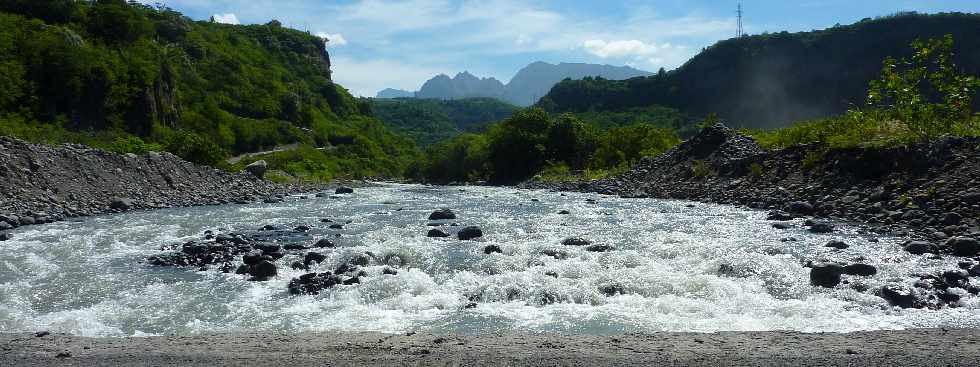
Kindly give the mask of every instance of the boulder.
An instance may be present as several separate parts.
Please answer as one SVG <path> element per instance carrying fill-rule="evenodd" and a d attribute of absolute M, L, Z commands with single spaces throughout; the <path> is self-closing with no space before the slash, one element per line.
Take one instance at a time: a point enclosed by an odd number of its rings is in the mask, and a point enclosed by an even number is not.
<path fill-rule="evenodd" d="M 792 220 L 796 217 L 786 212 L 780 210 L 776 210 L 768 213 L 767 220 L 784 221 Z"/>
<path fill-rule="evenodd" d="M 108 206 L 112 209 L 120 211 L 125 211 L 130 210 L 133 206 L 133 200 L 126 198 L 113 198 Z"/>
<path fill-rule="evenodd" d="M 848 275 L 863 276 L 872 276 L 877 274 L 877 268 L 871 265 L 858 263 L 850 264 L 844 267 L 843 272 Z"/>
<path fill-rule="evenodd" d="M 313 273 L 305 274 L 297 278 L 292 279 L 288 285 L 288 289 L 291 294 L 317 294 L 321 291 L 331 288 L 341 283 L 342 279 L 340 277 L 329 272 L 323 273 Z"/>
<path fill-rule="evenodd" d="M 258 280 L 265 279 L 276 276 L 277 274 L 277 268 L 275 264 L 267 260 L 262 260 L 256 264 L 249 267 L 249 274 Z"/>
<path fill-rule="evenodd" d="M 485 247 L 484 246 L 483 252 L 488 255 L 490 254 L 497 253 L 502 253 L 502 249 L 497 245 L 489 245 Z"/>
<path fill-rule="evenodd" d="M 879 295 L 891 304 L 891 305 L 903 308 L 911 308 L 915 306 L 916 300 L 916 294 L 914 290 L 908 287 L 899 285 L 886 285 L 881 288 Z"/>
<path fill-rule="evenodd" d="M 839 284 L 841 280 L 841 276 L 844 271 L 844 267 L 833 263 L 818 263 L 812 265 L 810 273 L 810 281 L 811 285 L 824 287 L 828 288 L 832 288 Z"/>
<path fill-rule="evenodd" d="M 292 244 L 287 244 L 283 245 L 283 249 L 285 250 L 292 251 L 305 250 L 309 248 L 305 245 L 301 244 L 291 243 Z"/>
<path fill-rule="evenodd" d="M 562 210 L 557 213 L 560 215 L 568 215 L 572 213 L 568 210 Z"/>
<path fill-rule="evenodd" d="M 322 263 L 328 256 L 315 252 L 310 252 L 305 255 L 303 263 L 305 266 L 309 266 L 313 263 Z"/>
<path fill-rule="evenodd" d="M 14 227 L 14 226 L 5 221 L 0 221 L 0 231 L 9 230 L 13 229 Z"/>
<path fill-rule="evenodd" d="M 268 169 L 268 163 L 264 160 L 260 160 L 247 165 L 244 169 L 244 171 L 249 173 L 258 178 L 263 178 Z"/>
<path fill-rule="evenodd" d="M 354 193 L 354 192 L 353 188 L 347 187 L 345 187 L 341 186 L 343 187 L 339 187 L 335 190 L 335 194 L 350 194 Z"/>
<path fill-rule="evenodd" d="M 430 214 L 428 218 L 430 220 L 447 220 L 456 219 L 456 215 L 452 210 L 444 208 L 445 209 L 440 209 Z"/>
<path fill-rule="evenodd" d="M 335 244 L 330 241 L 330 240 L 326 238 L 323 238 L 319 240 L 314 244 L 314 247 L 321 248 L 331 248 L 335 247 Z"/>
<path fill-rule="evenodd" d="M 613 246 L 602 244 L 598 244 L 594 245 L 586 246 L 585 250 L 588 252 L 607 252 L 612 251 L 615 249 Z"/>
<path fill-rule="evenodd" d="M 962 221 L 963 217 L 959 214 L 954 212 L 944 213 L 940 221 L 940 223 L 947 226 L 954 225 L 959 225 Z"/>
<path fill-rule="evenodd" d="M 964 286 L 966 282 L 968 282 L 970 274 L 966 270 L 959 269 L 953 270 L 946 271 L 942 273 L 942 278 L 944 282 L 948 285 L 952 287 L 959 287 Z"/>
<path fill-rule="evenodd" d="M 813 213 L 814 209 L 813 205 L 807 202 L 795 201 L 796 202 L 791 202 L 786 205 L 785 211 L 790 213 L 802 215 L 809 215 Z"/>
<path fill-rule="evenodd" d="M 428 231 L 427 236 L 427 237 L 436 238 L 443 238 L 448 237 L 451 235 L 439 229 L 432 229 Z"/>
<path fill-rule="evenodd" d="M 945 244 L 945 248 L 951 253 L 956 256 L 977 256 L 980 252 L 980 241 L 967 237 L 952 237 Z"/>
<path fill-rule="evenodd" d="M 809 231 L 813 233 L 831 233 L 834 229 L 834 225 L 827 222 L 823 222 L 813 221 L 810 226 Z"/>
<path fill-rule="evenodd" d="M 927 253 L 934 252 L 934 246 L 928 242 L 920 241 L 908 241 L 904 246 L 904 250 L 912 254 L 917 255 L 921 255 Z"/>
<path fill-rule="evenodd" d="M 256 264 L 262 261 L 262 257 L 263 255 L 261 251 L 253 251 L 243 255 L 243 263 L 246 265 L 251 266 Z"/>
<path fill-rule="evenodd" d="M 588 246 L 592 245 L 592 242 L 586 239 L 582 238 L 574 237 L 570 237 L 572 238 L 567 238 L 561 241 L 562 246 L 573 246 L 577 247 Z"/>
<path fill-rule="evenodd" d="M 483 232 L 479 227 L 473 226 L 468 226 L 459 231 L 457 235 L 460 240 L 470 240 L 481 237 L 483 236 Z"/>
<path fill-rule="evenodd" d="M 19 217 L 19 225 L 21 226 L 34 225 L 37 221 L 33 218 L 35 217 L 24 215 L 26 216 L 23 216 Z"/>
<path fill-rule="evenodd" d="M 829 242 L 824 246 L 827 247 L 839 249 L 845 249 L 849 248 L 849 244 L 848 246 L 845 242 L 838 240 L 834 240 Z"/>
<path fill-rule="evenodd" d="M 793 224 L 790 222 L 780 221 L 782 222 L 776 222 L 772 224 L 772 227 L 776 229 L 782 230 L 789 229 L 793 227 Z"/>
<path fill-rule="evenodd" d="M 11 239 L 13 237 L 8 233 L 0 233 L 0 241 L 6 241 Z"/>

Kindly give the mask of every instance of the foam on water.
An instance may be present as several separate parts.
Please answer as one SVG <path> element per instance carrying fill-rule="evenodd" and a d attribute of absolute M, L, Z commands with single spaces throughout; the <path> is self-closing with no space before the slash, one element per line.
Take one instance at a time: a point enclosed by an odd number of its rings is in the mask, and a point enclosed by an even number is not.
<path fill-rule="evenodd" d="M 390 184 L 339 198 L 289 199 L 284 203 L 185 208 L 107 216 L 17 229 L 12 240 L 0 243 L 0 332 L 29 332 L 43 329 L 89 336 L 135 336 L 244 331 L 376 331 L 397 333 L 417 330 L 472 333 L 513 330 L 600 334 L 665 331 L 794 330 L 812 332 L 951 326 L 977 327 L 980 304 L 976 297 L 966 297 L 961 307 L 936 311 L 894 309 L 872 292 L 887 282 L 912 282 L 911 272 L 955 269 L 955 259 L 932 260 L 900 251 L 901 238 L 879 238 L 876 243 L 856 228 L 845 227 L 831 235 L 814 235 L 799 229 L 781 231 L 772 228 L 762 212 L 717 205 L 647 199 L 632 199 L 494 188 L 439 188 Z M 285 289 L 290 279 L 305 272 L 288 268 L 295 255 L 279 260 L 280 276 L 268 282 L 248 282 L 243 276 L 146 265 L 143 260 L 168 244 L 200 238 L 205 229 L 252 230 L 266 224 L 324 226 L 320 218 L 347 219 L 340 248 L 328 251 L 319 271 L 328 270 L 365 251 L 403 263 L 397 276 L 381 276 L 382 266 L 370 266 L 360 285 L 338 287 L 318 295 L 291 296 Z M 806 260 L 853 260 L 858 257 L 880 269 L 875 277 L 849 279 L 868 285 L 863 293 L 848 287 L 826 289 L 809 286 Z M 457 211 L 459 225 L 479 225 L 487 236 L 478 241 L 426 238 L 428 213 L 443 206 Z M 560 245 L 562 238 L 578 236 L 616 247 L 614 252 L 596 253 Z M 831 239 L 844 239 L 851 247 L 840 252 L 822 246 Z M 484 255 L 483 246 L 497 244 L 504 254 Z M 564 251 L 568 257 L 560 260 L 540 253 L 546 250 Z M 602 290 L 619 290 L 613 297 Z M 566 208 L 571 215 L 556 214 Z"/>

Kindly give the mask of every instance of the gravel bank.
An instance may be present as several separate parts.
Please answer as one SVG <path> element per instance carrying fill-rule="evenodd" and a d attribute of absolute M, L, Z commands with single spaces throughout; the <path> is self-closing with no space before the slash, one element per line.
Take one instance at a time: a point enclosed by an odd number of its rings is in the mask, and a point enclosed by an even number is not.
<path fill-rule="evenodd" d="M 785 332 L 751 332 L 704 334 L 679 333 L 609 336 L 579 336 L 523 334 L 505 334 L 477 336 L 415 334 L 409 335 L 391 335 L 371 333 L 334 333 L 289 335 L 245 334 L 132 338 L 89 338 L 59 335 L 0 334 L 0 366 L 63 366 L 137 366 L 300 365 L 485 365 L 539 366 L 556 365 L 581 366 L 618 365 L 712 366 L 973 366 L 980 357 L 980 335 L 974 330 L 911 330 L 866 332 L 847 334 L 809 334 Z"/>

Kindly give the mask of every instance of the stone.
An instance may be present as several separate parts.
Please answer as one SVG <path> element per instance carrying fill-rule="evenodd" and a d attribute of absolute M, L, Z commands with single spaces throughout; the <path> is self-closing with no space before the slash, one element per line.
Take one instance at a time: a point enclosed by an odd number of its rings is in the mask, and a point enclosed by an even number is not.
<path fill-rule="evenodd" d="M 572 213 L 568 210 L 562 210 L 557 213 L 557 214 L 562 215 L 568 215 Z"/>
<path fill-rule="evenodd" d="M 931 252 L 934 252 L 934 246 L 928 242 L 920 241 L 908 241 L 904 246 L 904 250 L 912 254 L 916 255 L 920 255 Z"/>
<path fill-rule="evenodd" d="M 428 231 L 427 236 L 427 237 L 434 238 L 443 238 L 448 237 L 451 235 L 439 229 L 432 229 Z"/>
<path fill-rule="evenodd" d="M 258 280 L 259 279 L 264 279 L 276 276 L 277 274 L 277 268 L 275 264 L 267 260 L 263 260 L 254 265 L 250 266 L 249 270 L 249 274 Z"/>
<path fill-rule="evenodd" d="M 305 255 L 303 263 L 304 265 L 308 266 L 315 262 L 316 263 L 322 263 L 328 256 L 315 252 L 310 252 Z"/>
<path fill-rule="evenodd" d="M 126 198 L 115 198 L 110 201 L 109 207 L 114 210 L 125 211 L 130 210 L 133 206 L 133 200 Z"/>
<path fill-rule="evenodd" d="M 793 225 L 791 222 L 787 222 L 783 221 L 784 222 L 776 222 L 772 224 L 772 227 L 776 229 L 782 230 L 789 229 L 793 227 Z"/>
<path fill-rule="evenodd" d="M 959 225 L 962 221 L 963 217 L 959 214 L 954 212 L 944 213 L 940 221 L 944 225 L 948 226 L 955 225 Z"/>
<path fill-rule="evenodd" d="M 839 249 L 845 249 L 849 248 L 849 244 L 848 246 L 845 242 L 838 240 L 834 240 L 829 242 L 824 246 L 827 247 Z"/>
<path fill-rule="evenodd" d="M 319 240 L 314 244 L 314 247 L 321 248 L 331 248 L 335 247 L 335 244 L 328 239 L 327 238 L 323 238 Z"/>
<path fill-rule="evenodd" d="M 14 229 L 14 226 L 5 221 L 0 221 L 0 231 L 9 230 Z"/>
<path fill-rule="evenodd" d="M 398 274 L 397 270 L 394 269 L 390 267 L 386 267 L 382 270 L 382 274 L 385 275 L 396 275 Z"/>
<path fill-rule="evenodd" d="M 483 232 L 479 227 L 475 226 L 468 226 L 459 231 L 457 235 L 460 240 L 470 240 L 481 237 L 483 236 Z"/>
<path fill-rule="evenodd" d="M 309 248 L 303 244 L 299 244 L 293 243 L 291 244 L 287 244 L 283 245 L 283 250 L 294 251 L 305 250 Z"/>
<path fill-rule="evenodd" d="M 294 231 L 299 232 L 307 232 L 311 230 L 311 227 L 310 227 L 306 225 L 301 225 L 294 228 Z"/>
<path fill-rule="evenodd" d="M 958 287 L 964 285 L 969 279 L 970 274 L 966 270 L 958 269 L 956 270 L 952 270 L 946 271 L 942 273 L 942 278 L 945 283 L 950 286 L 954 287 Z"/>
<path fill-rule="evenodd" d="M 247 172 L 258 178 L 262 179 L 266 173 L 268 169 L 268 163 L 264 160 L 259 160 L 248 165 L 244 167 L 243 171 Z"/>
<path fill-rule="evenodd" d="M 833 263 L 818 263 L 812 265 L 810 273 L 810 281 L 811 285 L 824 287 L 828 288 L 832 288 L 839 284 L 841 280 L 841 276 L 844 271 L 844 267 Z"/>
<path fill-rule="evenodd" d="M 776 210 L 768 213 L 767 220 L 784 221 L 792 220 L 796 217 L 786 212 L 780 210 Z"/>
<path fill-rule="evenodd" d="M 354 192 L 353 188 L 341 186 L 342 187 L 338 187 L 335 191 L 335 194 L 350 194 L 354 193 Z"/>
<path fill-rule="evenodd" d="M 575 237 L 570 237 L 572 238 L 567 238 L 561 241 L 562 246 L 574 246 L 576 247 L 589 246 L 593 243 L 587 239 Z"/>
<path fill-rule="evenodd" d="M 595 245 L 588 246 L 584 249 L 589 252 L 607 252 L 615 250 L 613 246 L 602 244 L 597 244 Z"/>
<path fill-rule="evenodd" d="M 7 241 L 11 239 L 12 237 L 13 236 L 8 233 L 0 233 L 0 241 Z"/>
<path fill-rule="evenodd" d="M 980 241 L 967 237 L 953 237 L 946 241 L 945 246 L 946 249 L 956 256 L 977 256 L 980 252 Z"/>
<path fill-rule="evenodd" d="M 251 266 L 256 264 L 262 260 L 263 255 L 261 251 L 253 251 L 243 255 L 243 263 L 246 265 Z"/>
<path fill-rule="evenodd" d="M 455 214 L 452 210 L 446 208 L 435 211 L 429 215 L 428 220 L 449 220 L 457 218 Z"/>
<path fill-rule="evenodd" d="M 813 205 L 809 203 L 800 201 L 797 201 L 788 203 L 785 209 L 786 212 L 803 215 L 808 215 L 813 213 L 814 209 Z"/>
<path fill-rule="evenodd" d="M 880 290 L 879 295 L 891 304 L 891 305 L 903 308 L 914 308 L 916 301 L 916 294 L 914 290 L 904 286 L 896 285 L 885 285 Z"/>
<path fill-rule="evenodd" d="M 332 224 L 328 227 L 331 229 L 343 229 L 343 225 L 341 224 Z"/>
<path fill-rule="evenodd" d="M 502 249 L 497 245 L 489 245 L 485 247 L 484 246 L 483 252 L 488 255 L 490 254 L 497 253 L 502 253 Z"/>
<path fill-rule="evenodd" d="M 834 225 L 830 223 L 824 222 L 820 222 L 814 221 L 810 226 L 809 231 L 813 233 L 831 233 L 834 229 Z"/>
<path fill-rule="evenodd" d="M 844 267 L 843 272 L 848 275 L 863 276 L 872 276 L 877 274 L 877 268 L 871 265 L 858 263 L 850 264 Z"/>

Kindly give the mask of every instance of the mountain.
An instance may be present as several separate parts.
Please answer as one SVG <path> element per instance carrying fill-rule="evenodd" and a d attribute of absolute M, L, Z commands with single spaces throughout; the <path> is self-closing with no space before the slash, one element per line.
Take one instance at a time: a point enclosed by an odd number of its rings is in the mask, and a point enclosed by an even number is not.
<path fill-rule="evenodd" d="M 448 100 L 478 97 L 497 98 L 519 106 L 528 106 L 533 104 L 556 84 L 565 79 L 579 79 L 590 76 L 598 76 L 606 79 L 619 80 L 653 74 L 625 66 L 620 67 L 607 65 L 576 63 L 567 63 L 551 64 L 543 62 L 535 62 L 521 69 L 507 85 L 493 78 L 479 78 L 467 72 L 459 73 L 453 79 L 443 73 L 425 82 L 415 96 L 420 98 Z M 396 96 L 390 88 L 378 93 L 378 98 L 394 98 L 388 96 Z M 413 97 L 407 92 L 399 97 Z"/>
<path fill-rule="evenodd" d="M 980 37 L 980 14 L 949 13 L 929 15 L 910 13 L 900 13 L 889 17 L 862 20 L 856 24 L 809 32 L 793 33 L 784 32 L 725 40 L 706 49 L 676 70 L 651 76 L 618 81 L 593 78 L 559 83 L 537 104 L 552 112 L 615 111 L 638 107 L 661 105 L 677 109 L 683 113 L 701 118 L 713 113 L 730 125 L 757 128 L 772 128 L 784 126 L 797 121 L 830 117 L 865 103 L 869 81 L 877 79 L 882 68 L 882 60 L 889 56 L 898 58 L 910 56 L 910 45 L 915 39 L 936 38 L 949 34 L 955 38 L 955 63 L 968 74 L 980 75 L 980 43 L 974 41 Z"/>
<path fill-rule="evenodd" d="M 526 106 L 534 104 L 556 84 L 565 79 L 571 79 L 576 80 L 591 76 L 596 76 L 611 80 L 622 80 L 635 77 L 653 75 L 651 73 L 626 66 L 618 66 L 577 63 L 560 63 L 556 65 L 542 62 L 535 62 L 521 69 L 507 85 L 507 93 L 505 100 L 517 105 Z"/>
<path fill-rule="evenodd" d="M 466 132 L 477 132 L 483 130 L 487 125 L 510 117 L 519 107 L 493 98 L 472 98 L 453 100 L 421 99 L 413 98 L 399 98 L 397 99 L 370 99 L 370 107 L 373 115 L 383 122 L 387 128 L 410 137 L 422 146 L 428 146 L 449 139 Z"/>
<path fill-rule="evenodd" d="M 441 74 L 427 81 L 416 94 L 416 98 L 431 99 L 440 99 L 447 100 L 480 97 L 501 98 L 505 95 L 505 86 L 498 80 L 494 78 L 479 78 L 465 71 L 450 79 L 446 74 Z"/>
<path fill-rule="evenodd" d="M 281 145 L 295 145 L 311 148 L 270 162 L 270 169 L 311 171 L 318 180 L 334 176 L 399 175 L 418 151 L 412 142 L 387 130 L 379 120 L 372 118 L 348 91 L 331 80 L 331 62 L 322 38 L 283 26 L 277 21 L 252 25 L 232 25 L 193 20 L 167 8 L 126 1 L 62 1 L 0 0 L 0 114 L 0 135 L 11 135 L 33 141 L 51 143 L 80 143 L 124 153 L 166 150 L 195 163 L 223 166 L 230 155 L 269 150 Z M 311 149 L 330 145 L 338 149 Z"/>
<path fill-rule="evenodd" d="M 384 99 L 403 98 L 411 98 L 415 96 L 414 92 L 407 91 L 398 89 L 387 88 L 379 92 L 378 91 L 376 98 Z"/>

